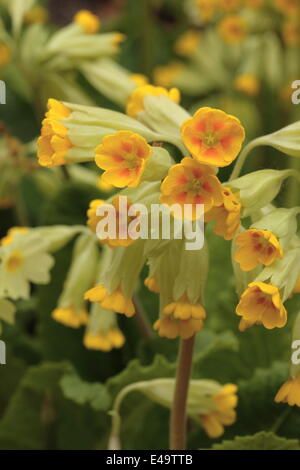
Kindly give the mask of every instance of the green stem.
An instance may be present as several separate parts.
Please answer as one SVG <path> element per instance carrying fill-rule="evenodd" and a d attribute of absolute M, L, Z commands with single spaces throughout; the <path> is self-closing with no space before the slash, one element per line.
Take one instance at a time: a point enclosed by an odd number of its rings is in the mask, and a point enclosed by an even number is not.
<path fill-rule="evenodd" d="M 239 177 L 240 174 L 247 157 L 250 152 L 256 147 L 260 145 L 267 145 L 266 140 L 266 136 L 264 136 L 259 138 L 255 139 L 247 144 L 242 151 L 239 156 L 237 160 L 233 171 L 230 177 L 229 181 L 231 181 Z"/>
<path fill-rule="evenodd" d="M 135 316 L 136 321 L 141 332 L 146 341 L 151 339 L 153 335 L 153 331 L 150 322 L 149 322 L 145 311 L 138 296 L 136 294 L 133 299 L 133 303 L 135 308 L 136 315 Z"/>
<path fill-rule="evenodd" d="M 290 406 L 288 406 L 288 408 L 284 410 L 276 420 L 274 424 L 271 428 L 270 431 L 277 433 L 277 432 L 280 428 L 288 416 L 291 412 L 292 411 L 292 407 Z"/>
<path fill-rule="evenodd" d="M 186 450 L 186 437 L 187 415 L 186 411 L 187 405 L 188 393 L 191 374 L 193 352 L 194 348 L 195 336 L 185 340 L 181 340 L 177 370 L 174 396 L 170 422 L 170 450 Z"/>

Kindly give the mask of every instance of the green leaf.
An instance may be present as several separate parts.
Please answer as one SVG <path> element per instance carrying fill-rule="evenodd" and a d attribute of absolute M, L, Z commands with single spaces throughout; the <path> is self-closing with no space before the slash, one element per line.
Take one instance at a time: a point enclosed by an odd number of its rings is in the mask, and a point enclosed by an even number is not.
<path fill-rule="evenodd" d="M 213 445 L 212 449 L 215 450 L 300 450 L 299 441 L 295 439 L 294 440 L 282 438 L 271 432 L 260 432 L 254 435 L 242 437 L 238 436 L 234 439 L 230 441 L 224 441 L 220 444 Z"/>
<path fill-rule="evenodd" d="M 111 402 L 110 397 L 104 385 L 100 383 L 89 383 L 82 380 L 75 372 L 71 374 L 67 374 L 61 379 L 60 384 L 65 397 L 71 400 L 80 405 L 89 404 L 93 409 L 105 411 L 109 408 Z"/>
<path fill-rule="evenodd" d="M 61 363 L 45 363 L 28 369 L 12 397 L 0 423 L 0 449 L 28 450 L 83 449 L 94 449 L 98 444 L 100 437 L 105 435 L 109 428 L 109 420 L 106 413 L 96 412 L 90 406 L 77 404 L 65 398 L 62 393 L 60 386 L 60 381 L 65 374 L 74 373 L 72 368 L 67 362 Z"/>

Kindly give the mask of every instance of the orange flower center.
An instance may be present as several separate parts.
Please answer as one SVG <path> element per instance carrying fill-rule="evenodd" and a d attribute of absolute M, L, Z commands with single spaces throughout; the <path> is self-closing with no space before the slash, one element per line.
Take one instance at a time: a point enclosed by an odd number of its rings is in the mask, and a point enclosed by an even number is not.
<path fill-rule="evenodd" d="M 199 179 L 195 178 L 194 178 L 190 181 L 189 186 L 189 190 L 190 192 L 199 193 L 202 187 L 201 181 Z"/>
<path fill-rule="evenodd" d="M 254 250 L 257 251 L 261 251 L 268 247 L 268 253 L 270 254 L 274 251 L 274 247 L 271 245 L 270 244 L 268 240 L 259 234 L 257 233 L 253 233 L 252 238 L 253 236 L 254 244 Z"/>
<path fill-rule="evenodd" d="M 204 142 L 206 146 L 211 147 L 213 147 L 217 145 L 219 139 L 218 138 L 217 134 L 214 132 L 209 133 L 205 134 L 204 138 Z"/>
<path fill-rule="evenodd" d="M 22 264 L 23 262 L 23 257 L 21 253 L 19 252 L 14 252 L 8 259 L 6 263 L 6 267 L 7 271 L 12 272 L 16 271 Z"/>

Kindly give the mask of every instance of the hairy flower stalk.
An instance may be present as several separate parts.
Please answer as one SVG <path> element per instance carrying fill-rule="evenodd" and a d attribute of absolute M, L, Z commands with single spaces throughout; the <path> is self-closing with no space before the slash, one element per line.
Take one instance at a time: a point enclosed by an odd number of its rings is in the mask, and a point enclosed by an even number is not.
<path fill-rule="evenodd" d="M 187 423 L 187 400 L 192 367 L 192 359 L 194 347 L 195 335 L 190 338 L 181 340 L 180 347 L 176 377 L 176 382 L 171 413 L 170 424 L 170 450 L 185 450 L 187 446 L 187 439 L 186 435 Z"/>

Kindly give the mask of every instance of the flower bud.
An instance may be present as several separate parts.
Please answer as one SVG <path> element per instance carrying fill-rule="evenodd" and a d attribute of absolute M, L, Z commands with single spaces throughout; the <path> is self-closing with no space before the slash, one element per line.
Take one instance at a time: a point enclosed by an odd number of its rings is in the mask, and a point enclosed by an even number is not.
<path fill-rule="evenodd" d="M 298 176 L 298 173 L 293 170 L 272 170 L 267 169 L 253 172 L 228 182 L 225 184 L 235 192 L 239 192 L 239 197 L 241 201 L 243 209 L 242 212 L 242 217 L 246 217 L 266 206 L 273 201 L 280 191 L 282 184 L 287 177 L 292 176 Z"/>

